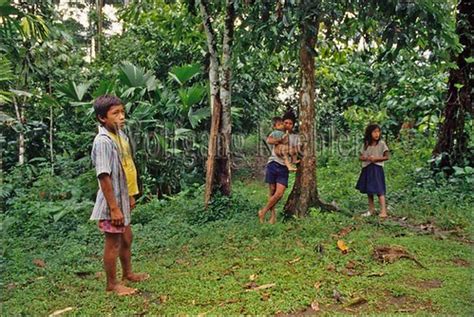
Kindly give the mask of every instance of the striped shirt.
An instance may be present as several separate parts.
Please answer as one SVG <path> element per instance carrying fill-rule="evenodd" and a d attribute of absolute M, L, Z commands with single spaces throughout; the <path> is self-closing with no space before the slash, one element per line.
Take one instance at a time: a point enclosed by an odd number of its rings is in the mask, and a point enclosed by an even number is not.
<path fill-rule="evenodd" d="M 271 152 L 271 154 L 268 160 L 267 164 L 271 162 L 275 162 L 281 165 L 285 165 L 285 162 L 283 158 L 276 155 L 275 150 L 275 145 L 272 145 Z M 298 134 L 289 134 L 289 144 L 288 142 L 289 147 L 291 147 L 295 148 L 297 152 L 300 144 L 300 139 Z"/>
<path fill-rule="evenodd" d="M 91 155 L 92 162 L 95 167 L 97 177 L 102 174 L 107 174 L 111 176 L 114 195 L 118 206 L 122 212 L 124 217 L 124 226 L 130 225 L 130 204 L 126 178 L 125 173 L 120 160 L 119 151 L 116 144 L 109 135 L 107 129 L 99 125 L 99 131 L 94 140 Z M 100 186 L 99 181 L 99 188 L 90 220 L 111 220 L 109 207 Z M 120 136 L 128 141 L 128 139 L 122 131 L 119 131 Z"/>

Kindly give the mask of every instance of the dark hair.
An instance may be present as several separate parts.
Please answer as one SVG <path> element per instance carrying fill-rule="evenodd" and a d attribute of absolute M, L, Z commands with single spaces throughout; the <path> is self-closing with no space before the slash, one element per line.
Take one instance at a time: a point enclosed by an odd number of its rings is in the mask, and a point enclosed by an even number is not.
<path fill-rule="evenodd" d="M 381 127 L 377 124 L 370 124 L 366 127 L 364 135 L 364 149 L 365 149 L 370 145 L 372 141 L 372 137 L 371 135 L 373 131 L 377 129 L 381 130 Z M 377 141 L 377 145 L 378 143 L 380 139 L 378 140 Z"/>
<path fill-rule="evenodd" d="M 284 115 L 283 118 L 283 120 L 287 120 L 288 119 L 292 120 L 293 124 L 295 124 L 296 120 L 296 116 L 293 110 L 292 109 L 288 109 Z"/>
<path fill-rule="evenodd" d="M 277 117 L 273 117 L 272 120 L 272 125 L 274 126 L 277 124 L 275 123 L 281 122 L 283 121 L 282 117 L 275 116 Z"/>
<path fill-rule="evenodd" d="M 94 104 L 93 104 L 96 117 L 99 122 L 100 122 L 99 118 L 101 117 L 105 117 L 106 116 L 109 109 L 113 106 L 117 105 L 121 105 L 123 104 L 121 99 L 116 96 L 107 94 L 105 95 L 99 96 L 94 102 Z"/>

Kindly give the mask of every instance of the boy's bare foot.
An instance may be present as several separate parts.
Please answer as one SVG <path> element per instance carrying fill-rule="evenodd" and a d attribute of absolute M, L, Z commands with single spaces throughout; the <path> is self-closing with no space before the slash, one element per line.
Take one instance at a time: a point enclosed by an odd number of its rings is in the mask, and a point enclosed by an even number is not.
<path fill-rule="evenodd" d="M 123 278 L 123 280 L 127 280 L 133 282 L 139 282 L 144 281 L 150 278 L 150 275 L 147 273 L 132 273 L 127 276 Z"/>
<path fill-rule="evenodd" d="M 259 222 L 263 224 L 264 222 L 265 212 L 262 211 L 264 210 L 259 210 L 258 214 Z"/>
<path fill-rule="evenodd" d="M 275 224 L 276 222 L 276 217 L 272 217 L 274 216 L 270 217 L 269 222 L 271 224 Z"/>
<path fill-rule="evenodd" d="M 127 287 L 121 284 L 117 284 L 112 288 L 107 290 L 108 293 L 112 293 L 112 292 L 119 296 L 127 296 L 135 294 L 138 290 L 134 288 Z"/>
<path fill-rule="evenodd" d="M 388 218 L 388 216 L 387 212 L 382 212 L 379 214 L 379 218 L 384 219 Z"/>

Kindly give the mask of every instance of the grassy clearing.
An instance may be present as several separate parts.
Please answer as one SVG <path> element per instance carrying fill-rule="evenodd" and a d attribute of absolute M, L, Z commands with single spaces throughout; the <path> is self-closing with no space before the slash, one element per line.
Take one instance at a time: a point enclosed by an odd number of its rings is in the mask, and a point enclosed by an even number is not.
<path fill-rule="evenodd" d="M 44 315 L 68 307 L 74 307 L 67 315 L 198 314 L 222 315 L 235 314 L 288 314 L 310 312 L 310 304 L 318 303 L 321 314 L 352 313 L 376 314 L 409 313 L 419 315 L 443 314 L 469 316 L 473 314 L 472 244 L 460 241 L 472 238 L 472 196 L 461 188 L 448 184 L 443 187 L 417 186 L 420 173 L 415 170 L 423 164 L 424 154 L 404 152 L 395 148 L 392 160 L 387 164 L 388 198 L 392 213 L 398 218 L 405 217 L 414 226 L 430 221 L 446 234 L 442 237 L 417 231 L 402 226 L 394 219 L 380 223 L 376 218 L 366 219 L 356 216 L 366 208 L 366 198 L 353 189 L 359 169 L 356 161 L 327 158 L 319 171 L 320 196 L 329 201 L 335 200 L 351 217 L 341 213 L 324 213 L 314 209 L 308 218 L 270 225 L 258 225 L 256 212 L 266 199 L 266 187 L 259 181 L 239 181 L 234 184 L 235 194 L 233 200 L 219 199 L 208 214 L 203 214 L 200 189 L 184 193 L 169 201 L 152 201 L 137 208 L 134 215 L 134 262 L 136 270 L 149 272 L 153 278 L 139 285 L 141 294 L 123 299 L 105 293 L 101 265 L 102 239 L 94 224 L 86 221 L 68 234 L 45 234 L 44 238 L 5 236 L 2 263 L 2 315 Z M 421 268 L 412 259 L 401 259 L 392 263 L 380 263 L 373 258 L 374 246 L 396 245 L 404 248 L 427 268 Z M 349 247 L 349 253 L 343 255 L 336 247 L 337 239 L 343 239 Z M 40 267 L 32 262 L 36 259 L 43 259 L 46 266 Z M 335 300 L 335 293 L 341 295 L 341 303 Z"/>

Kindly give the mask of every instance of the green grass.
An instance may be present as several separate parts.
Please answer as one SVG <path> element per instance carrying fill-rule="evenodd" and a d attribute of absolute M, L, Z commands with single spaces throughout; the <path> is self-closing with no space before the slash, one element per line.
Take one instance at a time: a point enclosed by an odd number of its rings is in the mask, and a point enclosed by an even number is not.
<path fill-rule="evenodd" d="M 266 201 L 267 189 L 261 182 L 246 180 L 234 182 L 234 199 L 219 199 L 210 212 L 203 217 L 201 192 L 183 194 L 167 201 L 154 200 L 138 207 L 134 214 L 134 269 L 151 273 L 152 279 L 137 285 L 141 291 L 139 295 L 123 298 L 105 294 L 101 264 L 102 238 L 94 224 L 86 221 L 88 215 L 84 215 L 84 223 L 68 233 L 46 235 L 42 238 L 23 236 L 5 236 L 2 262 L 2 315 L 45 315 L 70 306 L 75 309 L 64 315 L 174 315 L 287 314 L 303 312 L 315 301 L 323 314 L 387 314 L 408 313 L 418 315 L 448 315 L 471 316 L 474 312 L 472 303 L 473 297 L 472 244 L 460 242 L 458 236 L 472 237 L 472 195 L 454 186 L 418 186 L 416 168 L 422 167 L 426 153 L 407 153 L 395 148 L 392 160 L 387 163 L 388 199 L 392 214 L 398 217 L 407 217 L 412 226 L 432 220 L 441 230 L 454 230 L 455 234 L 447 233 L 444 239 L 428 234 L 421 235 L 390 220 L 382 223 L 375 219 L 359 218 L 358 214 L 366 209 L 366 198 L 353 188 L 360 168 L 355 160 L 329 159 L 319 168 L 318 179 L 321 197 L 328 201 L 336 201 L 346 213 L 326 213 L 313 209 L 308 217 L 274 225 L 259 225 L 255 212 Z M 403 247 L 427 268 L 421 268 L 411 259 L 401 259 L 392 263 L 380 263 L 373 258 L 373 248 L 380 245 L 395 245 Z M 338 233 L 349 226 L 353 229 L 342 238 L 350 249 L 346 255 L 337 250 Z M 43 259 L 47 265 L 43 268 L 33 264 L 33 259 Z M 333 296 L 335 290 L 343 297 L 343 303 L 336 303 Z M 249 290 L 250 286 L 260 286 L 275 284 L 263 290 Z M 365 301 L 359 305 L 350 306 L 351 302 L 359 298 Z"/>

